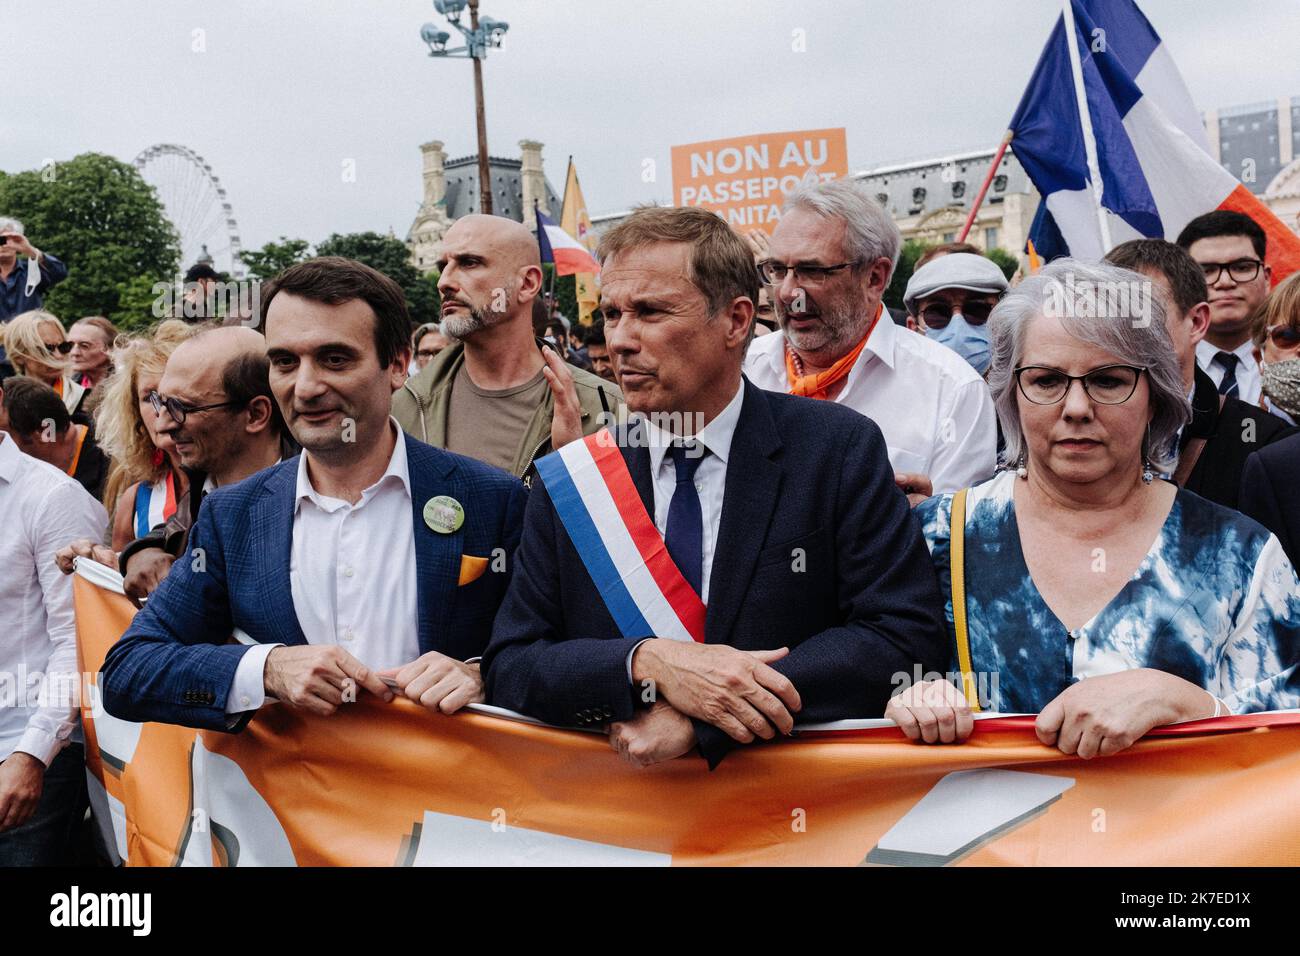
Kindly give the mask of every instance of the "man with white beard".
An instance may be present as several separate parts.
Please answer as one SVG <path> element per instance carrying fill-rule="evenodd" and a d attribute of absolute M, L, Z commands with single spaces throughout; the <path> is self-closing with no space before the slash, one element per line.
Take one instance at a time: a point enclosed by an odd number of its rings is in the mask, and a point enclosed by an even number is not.
<path fill-rule="evenodd" d="M 501 217 L 473 214 L 457 220 L 444 237 L 437 265 L 442 303 L 441 328 L 454 342 L 394 394 L 392 414 L 406 431 L 421 441 L 484 461 L 528 480 L 534 460 L 611 422 L 623 398 L 618 387 L 572 365 L 534 337 L 532 319 L 533 301 L 542 291 L 543 277 L 537 240 L 524 225 Z"/>
<path fill-rule="evenodd" d="M 969 364 L 951 349 L 895 325 L 881 302 L 899 256 L 901 235 L 889 215 L 857 185 L 848 181 L 835 181 L 802 188 L 787 199 L 767 253 L 757 266 L 773 300 L 781 333 L 753 341 L 743 366 L 747 378 L 762 388 L 844 404 L 873 420 L 883 433 L 896 480 L 914 504 L 933 493 L 952 492 L 987 479 L 995 470 L 996 433 L 995 414 L 987 386 Z"/>

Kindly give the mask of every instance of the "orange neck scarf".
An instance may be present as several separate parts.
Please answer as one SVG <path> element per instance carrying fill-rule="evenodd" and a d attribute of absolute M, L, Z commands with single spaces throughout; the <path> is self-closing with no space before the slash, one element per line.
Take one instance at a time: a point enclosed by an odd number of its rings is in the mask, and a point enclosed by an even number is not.
<path fill-rule="evenodd" d="M 863 337 L 852 350 L 824 371 L 812 374 L 801 374 L 797 365 L 794 351 L 787 342 L 785 356 L 786 367 L 790 394 L 827 401 L 829 389 L 838 382 L 847 377 L 860 355 L 885 308 L 882 304 Z"/>
<path fill-rule="evenodd" d="M 83 425 L 77 424 L 73 426 L 77 429 L 77 439 L 74 454 L 70 464 L 66 472 L 69 476 L 74 476 L 77 468 L 84 443 L 89 429 Z"/>

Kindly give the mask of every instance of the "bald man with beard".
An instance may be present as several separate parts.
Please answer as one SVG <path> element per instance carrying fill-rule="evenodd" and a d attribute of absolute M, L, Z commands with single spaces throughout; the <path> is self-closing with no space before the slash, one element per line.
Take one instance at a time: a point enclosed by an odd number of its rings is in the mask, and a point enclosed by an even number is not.
<path fill-rule="evenodd" d="M 484 461 L 530 481 L 535 460 L 573 440 L 596 431 L 616 414 L 623 399 L 618 387 L 568 363 L 534 336 L 532 320 L 533 302 L 542 293 L 543 277 L 536 237 L 522 224 L 496 216 L 472 215 L 457 220 L 445 234 L 438 262 L 442 331 L 454 342 L 394 394 L 392 414 L 406 431 L 421 441 Z"/>

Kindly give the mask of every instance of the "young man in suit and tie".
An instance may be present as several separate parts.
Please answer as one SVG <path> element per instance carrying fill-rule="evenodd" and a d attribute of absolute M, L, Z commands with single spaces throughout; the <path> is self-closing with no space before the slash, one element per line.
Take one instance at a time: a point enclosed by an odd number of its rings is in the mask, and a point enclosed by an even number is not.
<path fill-rule="evenodd" d="M 239 730 L 267 698 L 327 716 L 362 690 L 391 699 L 385 676 L 407 697 L 446 714 L 483 698 L 478 663 L 509 578 L 509 565 L 519 537 L 525 494 L 516 477 L 407 437 L 389 416 L 392 393 L 403 383 L 410 356 L 409 318 L 401 288 L 378 272 L 352 260 L 327 256 L 293 266 L 262 288 L 262 311 L 272 392 L 303 454 L 207 496 L 183 554 L 105 660 L 102 684 L 107 711 L 126 720 L 167 722 L 218 730 Z M 253 637 L 253 646 L 226 643 L 235 627 Z"/>
<path fill-rule="evenodd" d="M 880 431 L 872 421 L 847 407 L 760 390 L 742 377 L 741 364 L 750 337 L 759 281 L 747 245 L 715 215 L 696 208 L 647 208 L 636 211 L 602 239 L 602 307 L 608 346 L 629 407 L 649 419 L 620 430 L 616 454 L 595 435 L 542 460 L 530 497 L 516 570 L 484 659 L 489 701 L 557 724 L 607 725 L 613 747 L 635 765 L 677 758 L 697 745 L 712 767 L 736 746 L 790 732 L 796 719 L 809 722 L 880 715 L 899 677 L 947 661 L 940 595 L 919 527 L 894 479 Z M 615 528 L 610 505 L 628 521 L 626 532 Z M 628 564 L 629 544 L 645 558 Z"/>

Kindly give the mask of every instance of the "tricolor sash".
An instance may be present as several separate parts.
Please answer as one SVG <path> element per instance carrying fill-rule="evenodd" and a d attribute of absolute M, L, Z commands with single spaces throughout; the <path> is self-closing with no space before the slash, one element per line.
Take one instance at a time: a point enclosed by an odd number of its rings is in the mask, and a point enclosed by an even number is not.
<path fill-rule="evenodd" d="M 662 536 L 644 506 L 617 443 L 608 430 L 603 429 L 538 460 L 537 470 L 564 526 L 623 637 L 656 637 L 704 642 L 706 607 L 672 560 Z"/>

